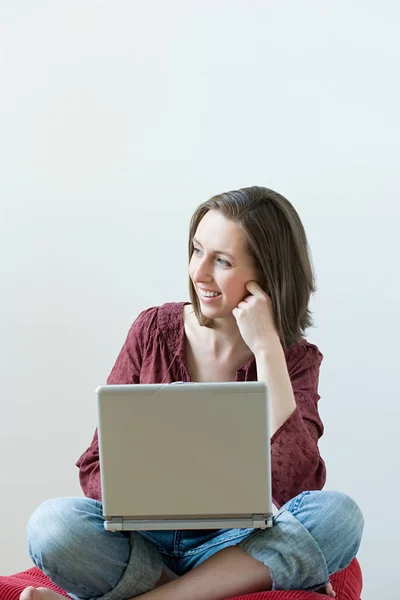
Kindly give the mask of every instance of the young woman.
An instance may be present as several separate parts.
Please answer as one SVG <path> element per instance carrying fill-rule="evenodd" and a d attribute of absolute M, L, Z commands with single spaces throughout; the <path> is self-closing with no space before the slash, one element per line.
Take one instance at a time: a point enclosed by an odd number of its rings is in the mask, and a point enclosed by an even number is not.
<path fill-rule="evenodd" d="M 73 598 L 111 600 L 126 600 L 138 596 L 145 600 L 221 600 L 241 594 L 270 589 L 310 589 L 336 596 L 328 577 L 347 566 L 356 554 L 362 536 L 363 516 L 353 500 L 341 493 L 321 491 L 326 477 L 325 466 L 318 449 L 318 440 L 324 431 L 318 412 L 318 378 L 322 356 L 317 347 L 307 342 L 303 335 L 312 322 L 308 304 L 315 285 L 305 232 L 297 212 L 283 196 L 266 188 L 252 187 L 215 196 L 198 207 L 191 220 L 189 240 L 189 279 L 191 303 L 173 303 L 145 310 L 133 324 L 108 380 L 109 384 L 148 383 L 183 381 L 227 381 L 262 380 L 268 385 L 270 394 L 272 476 L 273 498 L 277 509 L 273 528 L 264 530 L 245 529 L 189 531 L 108 532 L 103 529 L 97 431 L 91 445 L 78 461 L 81 485 L 86 498 L 63 498 L 45 502 L 33 514 L 28 525 L 29 550 L 34 563 Z M 60 597 L 51 590 L 29 587 L 22 593 L 21 600 L 55 600 Z"/>

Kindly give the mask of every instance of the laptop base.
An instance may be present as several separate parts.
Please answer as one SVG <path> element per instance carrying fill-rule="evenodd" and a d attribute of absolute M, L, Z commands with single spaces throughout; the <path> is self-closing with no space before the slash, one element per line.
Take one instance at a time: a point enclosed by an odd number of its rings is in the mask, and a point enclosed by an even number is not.
<path fill-rule="evenodd" d="M 186 529 L 190 530 L 203 529 L 225 529 L 248 528 L 265 529 L 273 526 L 273 519 L 272 515 L 253 515 L 252 517 L 232 518 L 220 518 L 216 519 L 210 518 L 186 519 L 155 519 L 151 520 L 137 519 L 127 519 L 119 517 L 114 517 L 104 521 L 104 528 L 108 531 L 163 530 L 182 530 Z"/>

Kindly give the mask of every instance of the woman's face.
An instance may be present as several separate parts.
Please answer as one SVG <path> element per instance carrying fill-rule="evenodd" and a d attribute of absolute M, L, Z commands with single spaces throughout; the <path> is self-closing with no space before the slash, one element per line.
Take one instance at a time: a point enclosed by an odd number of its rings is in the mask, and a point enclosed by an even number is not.
<path fill-rule="evenodd" d="M 252 258 L 247 249 L 245 234 L 237 223 L 224 217 L 219 210 L 209 210 L 199 224 L 193 239 L 193 252 L 189 267 L 189 274 L 199 299 L 202 313 L 209 318 L 232 317 L 232 311 L 249 293 L 245 286 L 248 281 L 257 281 L 259 277 Z"/>

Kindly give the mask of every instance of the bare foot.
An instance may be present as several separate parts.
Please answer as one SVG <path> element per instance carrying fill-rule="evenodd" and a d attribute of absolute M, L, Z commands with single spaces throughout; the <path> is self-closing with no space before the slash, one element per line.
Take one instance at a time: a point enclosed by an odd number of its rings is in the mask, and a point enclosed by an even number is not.
<path fill-rule="evenodd" d="M 335 598 L 336 596 L 336 594 L 330 582 L 327 585 L 317 590 L 317 593 L 328 595 L 330 597 Z"/>
<path fill-rule="evenodd" d="M 47 588 L 41 587 L 37 588 L 30 586 L 25 588 L 20 595 L 20 600 L 61 600 L 59 599 L 65 600 L 65 597 Z"/>

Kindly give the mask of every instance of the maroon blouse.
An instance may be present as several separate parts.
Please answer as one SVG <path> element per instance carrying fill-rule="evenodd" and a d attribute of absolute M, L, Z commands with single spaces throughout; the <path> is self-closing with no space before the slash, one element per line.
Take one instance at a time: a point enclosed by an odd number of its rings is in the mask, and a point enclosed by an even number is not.
<path fill-rule="evenodd" d="M 302 491 L 322 488 L 326 478 L 325 464 L 319 453 L 318 440 L 323 435 L 323 426 L 318 411 L 318 382 L 320 365 L 323 357 L 317 347 L 304 339 L 286 349 L 285 356 L 297 406 L 295 410 L 275 433 L 271 440 L 272 489 L 274 503 L 279 507 Z M 133 324 L 107 381 L 108 384 L 168 383 L 176 381 L 190 381 L 186 358 L 186 348 L 183 318 L 183 303 L 167 303 L 160 307 L 151 308 L 142 312 Z M 77 461 L 81 486 L 85 496 L 101 501 L 98 437 L 96 429 L 91 445 Z M 236 372 L 236 381 L 257 381 L 256 363 L 254 358 Z"/>

